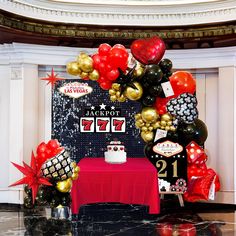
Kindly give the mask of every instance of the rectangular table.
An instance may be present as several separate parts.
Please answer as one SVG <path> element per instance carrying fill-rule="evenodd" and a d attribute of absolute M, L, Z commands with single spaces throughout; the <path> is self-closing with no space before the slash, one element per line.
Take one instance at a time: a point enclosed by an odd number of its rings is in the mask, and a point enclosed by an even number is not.
<path fill-rule="evenodd" d="M 80 168 L 79 178 L 73 182 L 71 193 L 72 201 L 72 213 L 77 215 L 81 205 L 91 203 L 114 202 L 129 204 L 137 204 L 149 206 L 149 214 L 158 214 L 160 210 L 160 203 L 158 185 L 157 172 L 155 167 L 145 158 L 128 158 L 126 163 L 120 164 L 110 164 L 105 162 L 104 158 L 83 158 L 78 164 Z"/>

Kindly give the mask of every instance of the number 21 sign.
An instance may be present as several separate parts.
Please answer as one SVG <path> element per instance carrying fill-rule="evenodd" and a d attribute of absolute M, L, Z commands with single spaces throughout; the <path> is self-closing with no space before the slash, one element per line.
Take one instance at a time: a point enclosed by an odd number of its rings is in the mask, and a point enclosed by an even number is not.
<path fill-rule="evenodd" d="M 176 191 L 185 192 L 187 188 L 187 157 L 185 147 L 179 143 L 171 140 L 167 138 L 162 138 L 153 144 L 146 153 L 149 160 L 156 168 L 158 173 L 159 183 L 159 190 L 164 191 Z"/>

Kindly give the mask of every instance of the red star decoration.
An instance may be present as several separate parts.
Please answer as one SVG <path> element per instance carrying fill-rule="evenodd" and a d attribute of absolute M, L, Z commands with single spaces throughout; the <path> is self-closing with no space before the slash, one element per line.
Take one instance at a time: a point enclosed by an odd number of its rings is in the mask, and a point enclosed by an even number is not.
<path fill-rule="evenodd" d="M 48 73 L 47 76 L 49 77 L 43 78 L 40 79 L 43 80 L 48 81 L 47 85 L 51 83 L 51 87 L 52 85 L 53 89 L 57 81 L 64 80 L 66 79 L 58 77 L 57 78 L 57 74 L 54 74 L 54 70 L 53 67 L 50 76 Z"/>
<path fill-rule="evenodd" d="M 36 159 L 33 152 L 32 153 L 31 158 L 31 162 L 30 166 L 23 162 L 23 166 L 21 166 L 17 164 L 12 162 L 13 165 L 26 176 L 14 183 L 9 186 L 14 186 L 23 184 L 27 184 L 30 189 L 31 187 L 32 191 L 32 195 L 33 203 L 34 203 L 38 190 L 39 186 L 42 185 L 46 185 L 50 186 L 52 185 L 48 180 L 47 178 L 42 177 L 41 172 L 41 166 L 43 165 L 38 166 L 36 163 Z"/>

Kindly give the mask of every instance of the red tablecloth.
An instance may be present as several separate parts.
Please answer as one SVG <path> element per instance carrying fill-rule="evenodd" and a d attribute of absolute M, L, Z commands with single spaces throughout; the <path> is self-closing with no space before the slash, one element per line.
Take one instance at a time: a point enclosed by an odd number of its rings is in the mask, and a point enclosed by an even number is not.
<path fill-rule="evenodd" d="M 77 214 L 81 205 L 90 203 L 113 202 L 117 202 L 127 204 L 137 204 L 149 206 L 149 214 L 158 214 L 160 209 L 160 204 L 157 179 L 157 172 L 154 166 L 145 158 L 128 158 L 127 162 L 123 164 L 109 164 L 105 162 L 104 158 L 84 158 L 79 163 L 80 169 L 79 178 L 73 182 L 73 186 L 71 191 L 72 201 L 72 213 Z"/>

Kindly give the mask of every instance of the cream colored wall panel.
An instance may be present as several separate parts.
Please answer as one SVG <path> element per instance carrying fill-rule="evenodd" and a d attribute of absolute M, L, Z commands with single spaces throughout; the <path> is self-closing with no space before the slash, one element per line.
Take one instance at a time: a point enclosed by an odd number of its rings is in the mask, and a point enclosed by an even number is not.
<path fill-rule="evenodd" d="M 9 110 L 10 92 L 9 94 L 10 88 L 10 71 L 9 66 L 5 65 L 0 65 L 0 132 L 1 130 L 0 137 L 0 146 L 1 154 L 0 161 L 1 159 L 0 170 L 1 175 L 0 182 L 0 188 L 4 188 L 8 186 L 8 182 L 9 160 L 9 148 L 8 150 L 9 142 Z"/>
<path fill-rule="evenodd" d="M 218 111 L 217 115 L 218 129 L 218 146 L 215 148 L 218 148 L 218 155 L 217 164 L 219 171 L 220 178 L 222 185 L 221 191 L 234 191 L 234 176 L 236 173 L 234 169 L 234 159 L 235 161 L 234 152 L 234 129 L 233 125 L 234 121 L 234 82 L 235 76 L 234 71 L 234 67 L 223 67 L 219 69 L 218 92 Z"/>
<path fill-rule="evenodd" d="M 38 93 L 38 66 L 36 65 L 29 64 L 23 64 L 24 88 L 24 122 L 23 126 L 24 128 L 23 132 L 24 132 L 23 136 L 24 152 L 24 160 L 26 163 L 30 163 L 31 157 L 31 152 L 35 150 L 39 142 L 38 137 L 39 127 L 39 101 L 40 99 Z"/>
<path fill-rule="evenodd" d="M 217 166 L 218 154 L 218 115 L 217 117 L 218 111 L 218 74 L 216 73 L 208 73 L 207 75 L 206 73 L 205 101 L 205 118 L 206 116 L 205 122 L 207 126 L 208 132 L 208 137 L 206 141 L 205 146 L 208 157 L 207 165 L 210 167 L 214 169 L 219 173 L 222 170 Z"/>

